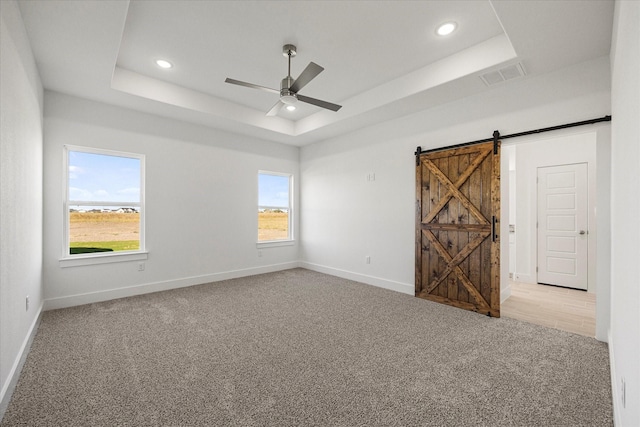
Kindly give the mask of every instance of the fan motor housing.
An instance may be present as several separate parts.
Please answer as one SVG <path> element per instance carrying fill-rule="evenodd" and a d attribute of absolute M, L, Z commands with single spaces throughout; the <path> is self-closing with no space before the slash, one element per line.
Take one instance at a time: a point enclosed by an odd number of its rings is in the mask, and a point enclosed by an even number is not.
<path fill-rule="evenodd" d="M 295 93 L 290 90 L 290 86 L 295 82 L 291 76 L 286 76 L 281 82 L 280 98 L 282 102 L 289 105 L 297 102 L 297 98 Z"/>

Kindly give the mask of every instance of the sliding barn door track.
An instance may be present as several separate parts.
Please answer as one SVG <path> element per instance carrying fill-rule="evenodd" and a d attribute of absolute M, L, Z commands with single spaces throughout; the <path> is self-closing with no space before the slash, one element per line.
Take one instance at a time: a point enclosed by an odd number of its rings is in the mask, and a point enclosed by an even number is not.
<path fill-rule="evenodd" d="M 532 130 L 506 135 L 500 135 L 498 130 L 494 130 L 492 137 L 445 147 L 442 147 L 424 151 L 418 146 L 415 153 L 416 157 L 416 165 L 419 165 L 419 159 L 420 155 L 441 150 L 456 148 L 494 141 L 494 154 L 496 153 L 498 140 L 501 140 L 541 133 L 569 128 L 603 122 L 608 122 L 612 120 L 611 114 L 601 118 L 599 118 L 555 126 Z"/>

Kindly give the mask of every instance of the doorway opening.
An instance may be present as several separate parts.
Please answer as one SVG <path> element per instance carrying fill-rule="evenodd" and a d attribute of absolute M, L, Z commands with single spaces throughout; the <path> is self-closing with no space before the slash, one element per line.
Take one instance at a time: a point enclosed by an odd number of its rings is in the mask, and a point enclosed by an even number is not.
<path fill-rule="evenodd" d="M 505 175 L 507 165 L 503 165 L 503 177 L 508 180 L 508 208 L 503 208 L 503 220 L 508 220 L 509 228 L 508 248 L 509 266 L 509 286 L 502 286 L 502 312 L 505 316 L 592 337 L 596 336 L 596 203 L 596 149 L 597 131 L 590 130 L 579 133 L 553 133 L 543 138 L 539 136 L 525 140 L 503 143 L 502 160 L 508 164 L 508 176 Z"/>

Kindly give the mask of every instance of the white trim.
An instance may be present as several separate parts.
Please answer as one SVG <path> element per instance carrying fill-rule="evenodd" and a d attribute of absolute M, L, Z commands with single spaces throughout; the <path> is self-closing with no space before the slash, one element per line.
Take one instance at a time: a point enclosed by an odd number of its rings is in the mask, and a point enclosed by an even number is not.
<path fill-rule="evenodd" d="M 614 356 L 614 347 L 612 337 L 611 329 L 608 330 L 608 343 L 609 357 L 610 371 L 611 379 L 610 377 L 612 393 L 613 411 L 614 426 L 622 426 L 621 415 L 620 398 L 619 394 L 615 363 L 616 359 Z"/>
<path fill-rule="evenodd" d="M 137 251 L 135 252 L 106 252 L 96 253 L 89 255 L 77 255 L 67 258 L 63 258 L 59 260 L 59 266 L 62 268 L 91 265 L 111 263 L 137 261 L 148 259 L 148 251 Z"/>
<path fill-rule="evenodd" d="M 70 206 L 74 206 L 81 204 L 88 206 L 135 206 L 139 208 L 139 250 L 134 252 L 140 254 L 145 254 L 145 257 L 140 259 L 146 259 L 145 234 L 145 186 L 146 164 L 146 156 L 142 154 L 88 147 L 65 144 L 63 148 L 64 153 L 63 158 L 63 239 L 61 251 L 61 267 L 67 267 L 77 265 L 85 265 L 114 262 L 118 261 L 111 260 L 100 262 L 92 262 L 82 261 L 76 264 L 71 262 L 67 263 L 66 260 L 76 260 L 86 258 L 84 255 L 71 255 L 69 250 L 70 246 L 69 213 Z M 69 179 L 69 156 L 70 152 L 78 152 L 116 157 L 135 159 L 139 160 L 140 164 L 139 199 L 137 202 L 102 202 L 98 201 L 94 202 L 75 200 L 70 200 L 69 188 L 70 184 Z M 92 254 L 95 258 L 109 256 L 102 252 Z"/>
<path fill-rule="evenodd" d="M 411 295 L 415 295 L 415 286 L 411 284 L 403 283 L 381 278 L 348 271 L 311 263 L 304 261 L 300 261 L 298 266 L 311 270 L 359 282 L 378 287 L 391 290 L 402 293 Z"/>
<path fill-rule="evenodd" d="M 83 152 L 91 154 L 98 154 L 111 156 L 137 158 L 143 160 L 145 156 L 142 154 L 122 151 L 82 146 L 67 144 L 63 146 L 69 151 L 74 151 Z"/>
<path fill-rule="evenodd" d="M 263 266 L 204 275 L 144 284 L 88 293 L 46 299 L 44 303 L 44 311 L 51 310 L 111 300 L 149 293 L 180 288 L 237 278 L 290 269 L 299 267 L 299 263 L 294 261 L 286 263 Z"/>
<path fill-rule="evenodd" d="M 38 311 L 25 337 L 7 377 L 5 384 L 3 384 L 0 394 L 0 420 L 2 420 L 18 380 L 23 366 L 30 349 L 33 339 L 38 329 L 38 326 L 42 316 L 44 304 L 44 302 L 39 305 Z"/>
<path fill-rule="evenodd" d="M 506 284 L 508 285 L 504 288 L 501 288 L 500 293 L 500 303 L 503 304 L 511 295 L 511 288 L 510 284 Z"/>
<path fill-rule="evenodd" d="M 535 276 L 528 274 L 514 272 L 514 276 L 511 280 L 515 282 L 518 282 L 530 284 L 537 284 L 537 281 Z"/>
<path fill-rule="evenodd" d="M 257 241 L 256 246 L 258 249 L 274 247 L 289 246 L 295 245 L 295 241 L 293 240 L 282 240 L 280 241 L 268 241 L 258 242 Z"/>
<path fill-rule="evenodd" d="M 294 187 L 294 177 L 293 173 L 277 172 L 262 170 L 258 170 L 257 179 L 257 186 L 258 204 L 257 211 L 264 209 L 286 209 L 288 216 L 288 236 L 286 241 L 294 241 L 295 231 L 293 226 L 294 224 L 294 193 L 293 195 Z M 268 175 L 284 177 L 288 178 L 288 207 L 280 206 L 259 205 L 260 198 L 260 175 Z M 259 224 L 255 232 L 257 233 L 256 237 L 259 237 Z M 264 243 L 269 243 L 274 241 L 265 241 Z M 273 245 L 277 247 L 281 245 Z M 258 243 L 262 243 L 259 240 Z"/>

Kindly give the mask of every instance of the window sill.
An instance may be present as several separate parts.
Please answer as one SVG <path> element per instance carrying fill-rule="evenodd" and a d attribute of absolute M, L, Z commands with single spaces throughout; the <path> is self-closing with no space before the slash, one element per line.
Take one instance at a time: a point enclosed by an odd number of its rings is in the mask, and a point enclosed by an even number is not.
<path fill-rule="evenodd" d="M 276 247 L 287 246 L 291 246 L 295 245 L 295 240 L 282 240 L 280 241 L 273 241 L 257 242 L 256 245 L 257 248 L 265 248 Z"/>
<path fill-rule="evenodd" d="M 103 264 L 121 262 L 136 261 L 148 259 L 148 252 L 146 251 L 132 253 L 131 252 L 95 255 L 82 255 L 60 259 L 59 264 L 61 268 Z"/>

